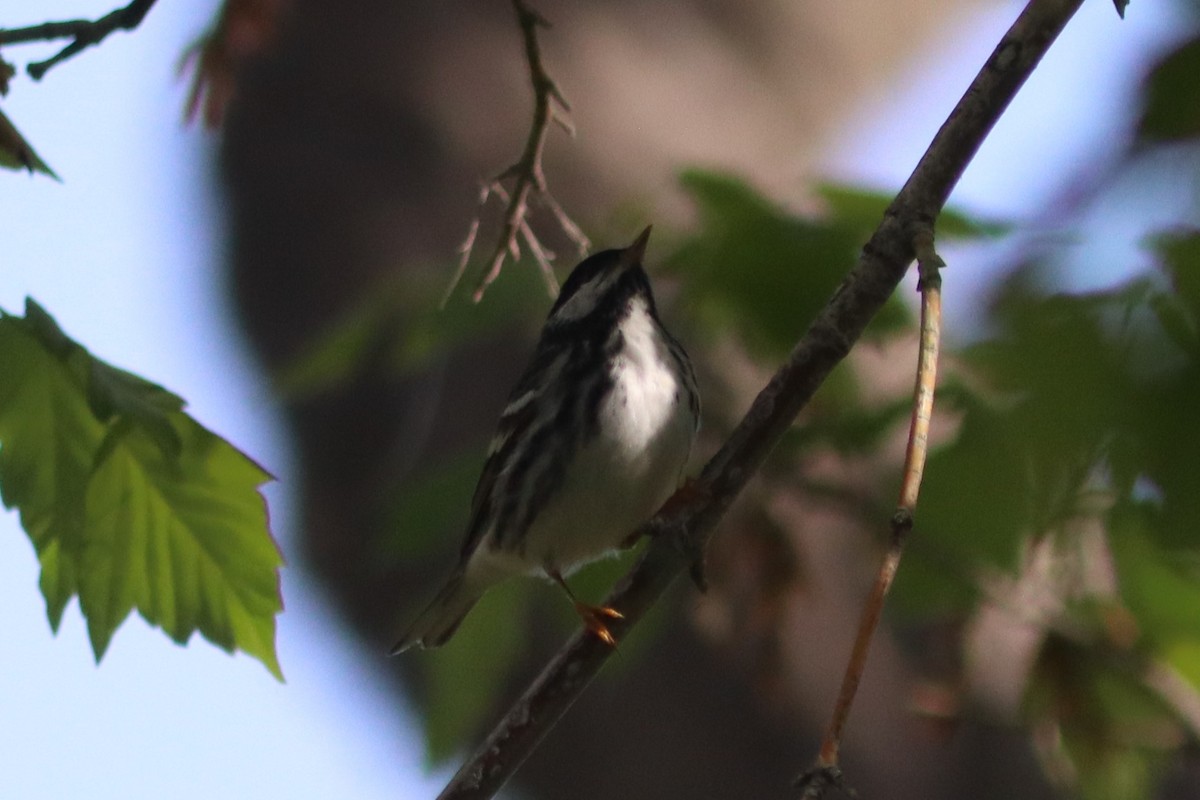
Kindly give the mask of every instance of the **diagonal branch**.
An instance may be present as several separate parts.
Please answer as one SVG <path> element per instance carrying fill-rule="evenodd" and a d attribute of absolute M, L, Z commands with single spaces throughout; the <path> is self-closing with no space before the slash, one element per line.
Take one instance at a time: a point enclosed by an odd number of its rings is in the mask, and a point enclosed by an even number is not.
<path fill-rule="evenodd" d="M 28 75 L 39 81 L 49 69 L 77 54 L 88 47 L 98 44 L 116 30 L 132 30 L 138 27 L 157 0 L 132 0 L 129 4 L 95 20 L 81 19 L 46 23 L 17 29 L 0 30 L 0 45 L 56 40 L 69 38 L 73 40 L 51 58 L 27 65 Z"/>
<path fill-rule="evenodd" d="M 443 305 L 458 284 L 471 257 L 482 211 L 493 193 L 505 203 L 499 237 L 473 293 L 473 300 L 478 302 L 487 288 L 498 276 L 509 255 L 515 260 L 520 256 L 519 238 L 524 238 L 541 269 L 552 295 L 557 293 L 557 286 L 550 265 L 552 257 L 541 244 L 527 220 L 530 201 L 537 197 L 550 209 L 563 231 L 576 245 L 582 257 L 591 246 L 582 231 L 566 214 L 547 190 L 542 163 L 546 137 L 552 122 L 557 122 L 571 135 L 573 130 L 560 112 L 569 112 L 570 106 L 543 65 L 537 29 L 549 27 L 549 22 L 523 0 L 512 0 L 521 32 L 534 95 L 533 119 L 523 152 L 519 160 L 488 181 L 482 190 L 478 213 L 460 250 L 460 264 L 443 298 Z M 504 189 L 504 182 L 512 180 L 511 193 Z"/>
<path fill-rule="evenodd" d="M 619 584 L 604 604 L 623 612 L 625 619 L 612 621 L 610 630 L 620 640 L 689 564 L 693 553 L 704 546 L 720 518 L 836 364 L 844 357 L 901 280 L 915 255 L 915 236 L 931 228 L 956 183 L 997 120 L 1083 0 L 1030 0 L 953 110 L 862 251 L 859 261 L 765 388 L 720 451 L 705 466 L 699 480 L 705 492 L 692 491 L 688 500 L 655 517 L 646 527 L 659 533 L 639 563 Z M 580 630 L 552 660 L 440 794 L 440 800 L 492 797 L 518 768 L 599 671 L 614 649 Z"/>

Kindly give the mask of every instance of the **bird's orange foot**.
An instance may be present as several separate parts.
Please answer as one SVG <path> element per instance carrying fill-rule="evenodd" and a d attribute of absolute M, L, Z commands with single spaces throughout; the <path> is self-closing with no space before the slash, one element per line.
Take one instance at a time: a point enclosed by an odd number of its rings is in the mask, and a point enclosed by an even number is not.
<path fill-rule="evenodd" d="M 583 621 L 585 628 L 602 641 L 611 646 L 616 646 L 616 640 L 608 628 L 607 621 L 615 619 L 624 619 L 624 615 L 611 607 L 601 606 L 593 606 L 576 601 L 574 605 L 577 613 Z"/>

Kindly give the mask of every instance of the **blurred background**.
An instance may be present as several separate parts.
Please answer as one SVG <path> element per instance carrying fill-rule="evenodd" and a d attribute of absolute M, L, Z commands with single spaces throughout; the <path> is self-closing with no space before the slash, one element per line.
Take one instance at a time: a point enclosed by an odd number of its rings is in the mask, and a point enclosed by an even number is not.
<path fill-rule="evenodd" d="M 387 647 L 452 566 L 488 435 L 551 302 L 528 262 L 510 266 L 478 307 L 458 296 L 436 313 L 484 179 L 518 157 L 530 117 L 528 79 L 509 3 L 231 0 L 218 27 L 215 3 L 158 3 L 137 31 L 116 35 L 34 81 L 17 77 L 2 107 L 64 183 L 8 172 L 0 307 L 15 313 L 30 294 L 96 355 L 178 391 L 197 418 L 269 468 L 272 527 L 287 558 L 278 641 L 286 686 L 245 656 L 230 657 L 199 640 L 182 649 L 132 617 L 96 668 L 76 609 L 52 636 L 37 589 L 37 562 L 12 513 L 0 519 L 5 667 L 0 682 L 0 797 L 430 797 L 576 624 L 557 593 L 529 580 L 493 591 L 444 650 L 385 659 Z M 867 797 L 1198 796 L 1200 609 L 1195 536 L 1194 355 L 1197 198 L 1195 2 L 1136 0 L 1122 23 L 1109 2 L 1087 2 L 986 143 L 951 200 L 960 215 L 943 227 L 949 354 L 940 427 L 912 547 L 865 677 L 842 753 L 850 781 Z M 698 362 L 707 415 L 694 469 L 711 455 L 834 286 L 948 112 L 1022 6 L 1012 2 L 620 2 L 543 0 L 545 63 L 572 104 L 576 138 L 551 130 L 545 171 L 553 194 L 600 247 L 623 245 L 649 221 L 656 225 L 648 260 L 665 317 Z M 727 517 L 709 553 L 712 590 L 703 597 L 682 583 L 638 630 L 507 789 L 510 797 L 778 797 L 815 756 L 894 500 L 915 346 L 910 282 Z M 65 0 L 47 5 L 0 4 L 2 27 L 106 14 L 104 3 Z M 595 599 L 632 561 L 630 555 L 579 574 L 578 592 Z M 533 218 L 565 273 L 575 255 L 545 212 Z M 208 29 L 208 58 L 178 78 L 181 56 Z M 196 68 L 206 88 L 195 124 L 182 123 Z M 57 52 L 54 44 L 4 49 L 18 66 Z M 495 207 L 479 233 L 486 250 L 494 235 Z"/>

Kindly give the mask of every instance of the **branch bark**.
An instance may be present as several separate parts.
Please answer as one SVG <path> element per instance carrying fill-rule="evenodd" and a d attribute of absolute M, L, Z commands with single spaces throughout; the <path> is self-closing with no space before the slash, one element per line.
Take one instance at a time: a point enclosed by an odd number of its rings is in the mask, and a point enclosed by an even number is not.
<path fill-rule="evenodd" d="M 941 339 L 941 270 L 945 265 L 934 249 L 932 228 L 918 231 L 914 243 L 920 277 L 918 287 L 922 294 L 920 347 L 909 433 L 904 462 L 904 475 L 897 507 L 891 519 L 890 543 L 865 606 L 832 716 L 823 739 L 815 766 L 801 775 L 795 783 L 805 797 L 820 797 L 828 788 L 836 787 L 849 794 L 854 794 L 845 784 L 839 762 L 842 735 L 862 677 L 875 631 L 881 618 L 886 599 L 900 565 L 906 542 L 913 529 L 915 511 L 928 451 L 929 430 L 932 417 Z"/>
<path fill-rule="evenodd" d="M 556 108 L 569 113 L 569 104 L 544 66 L 538 36 L 538 28 L 549 28 L 550 23 L 524 0 L 511 0 L 522 35 L 534 100 L 533 119 L 523 152 L 519 159 L 489 181 L 481 190 L 478 214 L 471 224 L 466 238 L 459 249 L 459 264 L 443 297 L 442 306 L 446 304 L 465 272 L 474 248 L 480 217 L 491 195 L 496 194 L 505 205 L 499 237 L 472 294 L 473 302 L 479 302 L 486 290 L 498 276 L 506 258 L 520 259 L 519 239 L 523 237 L 541 271 L 551 297 L 557 296 L 558 286 L 551 264 L 553 257 L 543 246 L 528 222 L 529 201 L 537 196 L 550 209 L 563 231 L 578 248 L 580 257 L 585 256 L 591 244 L 582 231 L 563 210 L 547 189 L 542 162 L 546 139 L 551 123 L 556 122 L 573 136 L 574 130 Z M 510 179 L 514 182 L 511 193 L 504 188 L 503 182 Z"/>
<path fill-rule="evenodd" d="M 44 23 L 24 28 L 0 30 L 0 45 L 23 43 L 71 38 L 73 41 L 52 57 L 43 61 L 32 63 L 27 66 L 27 72 L 35 80 L 40 80 L 49 69 L 77 54 L 88 47 L 99 43 L 116 30 L 132 30 L 138 27 L 157 0 L 132 0 L 127 6 L 116 9 L 96 20 L 83 19 Z"/>
<path fill-rule="evenodd" d="M 860 254 L 859 260 L 717 454 L 705 466 L 698 482 L 703 491 L 691 491 L 684 503 L 668 502 L 670 512 L 660 512 L 645 528 L 658 535 L 639 563 L 619 584 L 604 604 L 625 614 L 609 628 L 620 641 L 705 545 L 717 522 L 833 368 L 841 361 L 897 286 L 915 255 L 914 242 L 919 233 L 932 227 L 952 190 L 997 120 L 1083 0 L 1030 0 L 958 102 Z M 613 653 L 613 648 L 580 630 L 551 661 L 441 793 L 440 800 L 492 797 L 531 753 Z"/>

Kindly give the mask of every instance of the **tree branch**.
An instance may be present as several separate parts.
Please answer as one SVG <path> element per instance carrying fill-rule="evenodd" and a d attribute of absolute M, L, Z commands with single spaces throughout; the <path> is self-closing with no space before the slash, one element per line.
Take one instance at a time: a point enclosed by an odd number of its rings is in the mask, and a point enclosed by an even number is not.
<path fill-rule="evenodd" d="M 0 46 L 4 45 L 70 38 L 74 40 L 52 57 L 43 61 L 27 65 L 27 72 L 35 80 L 40 80 L 49 69 L 77 54 L 88 47 L 99 43 L 116 30 L 132 30 L 138 27 L 157 0 L 132 0 L 129 4 L 95 20 L 72 20 L 46 23 L 17 29 L 0 30 Z"/>
<path fill-rule="evenodd" d="M 519 239 L 524 238 L 540 267 L 552 296 L 557 293 L 557 285 L 550 264 L 553 257 L 541 244 L 527 221 L 530 199 L 539 197 L 552 212 L 563 231 L 577 246 L 581 257 L 587 253 L 590 243 L 579 227 L 569 218 L 547 190 L 542 163 L 546 137 L 551 123 L 556 121 L 571 135 L 574 130 L 556 108 L 569 113 L 570 106 L 543 65 L 537 33 L 539 28 L 549 27 L 549 22 L 523 0 L 512 0 L 521 32 L 534 95 L 533 121 L 520 159 L 488 181 L 482 189 L 478 213 L 460 250 L 460 263 L 443 298 L 443 306 L 460 280 L 472 255 L 482 210 L 493 193 L 505 203 L 500 235 L 473 293 L 473 300 L 478 302 L 487 288 L 498 276 L 507 257 L 520 258 Z M 511 179 L 513 183 L 511 194 L 504 189 L 503 182 Z"/>
<path fill-rule="evenodd" d="M 622 611 L 624 619 L 612 621 L 610 631 L 620 640 L 689 564 L 690 555 L 703 547 L 720 518 L 836 364 L 840 362 L 903 277 L 915 255 L 914 242 L 918 232 L 931 228 L 954 186 L 991 129 L 1059 33 L 1080 6 L 1083 0 L 1031 0 L 996 48 L 940 130 L 860 254 L 858 262 L 725 443 L 700 473 L 702 492 L 690 491 L 688 499 L 655 516 L 645 527 L 659 533 L 637 566 L 622 580 L 604 604 Z M 440 794 L 440 800 L 493 797 L 590 682 L 614 650 L 580 630 L 552 660 Z"/>
<path fill-rule="evenodd" d="M 881 618 L 886 599 L 899 568 L 907 540 L 912 531 L 917 501 L 927 456 L 941 338 L 941 279 L 939 270 L 945 265 L 934 249 L 932 228 L 918 228 L 914 238 L 914 248 L 918 263 L 920 289 L 922 293 L 920 346 L 912 412 L 903 469 L 904 473 L 897 508 L 891 518 L 890 543 L 865 606 L 832 716 L 822 742 L 816 764 L 797 779 L 796 785 L 808 797 L 821 796 L 827 788 L 836 787 L 852 794 L 845 784 L 839 762 L 842 735 L 862 677 L 875 631 Z"/>

